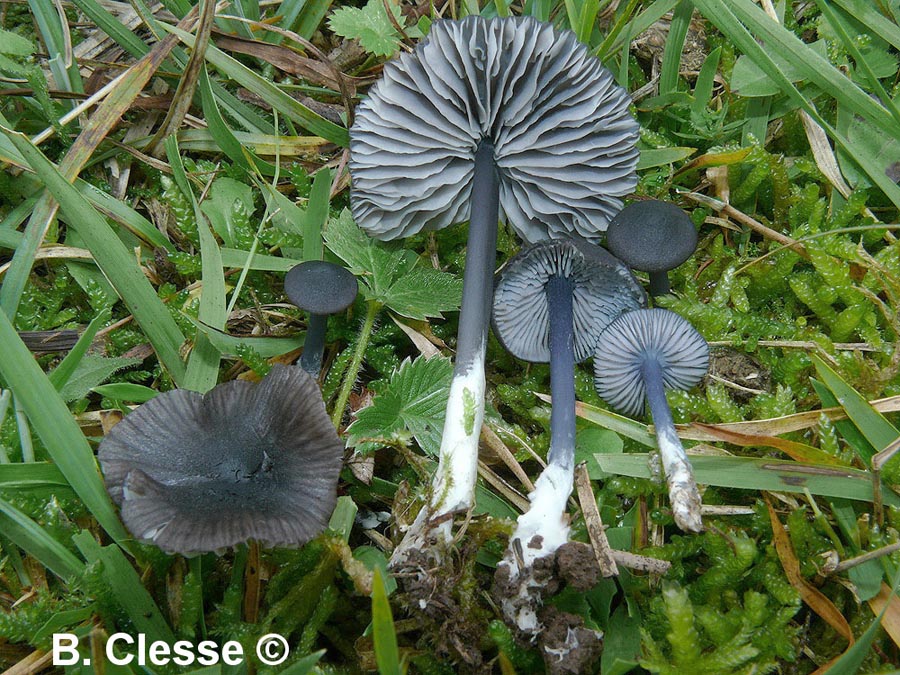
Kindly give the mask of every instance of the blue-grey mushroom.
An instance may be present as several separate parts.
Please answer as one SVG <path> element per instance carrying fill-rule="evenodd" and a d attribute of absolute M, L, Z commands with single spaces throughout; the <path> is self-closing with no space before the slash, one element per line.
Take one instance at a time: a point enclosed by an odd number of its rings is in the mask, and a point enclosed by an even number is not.
<path fill-rule="evenodd" d="M 634 269 L 649 273 L 651 296 L 666 295 L 669 291 L 668 272 L 686 261 L 696 250 L 698 239 L 696 228 L 687 213 L 676 205 L 657 200 L 637 201 L 621 210 L 610 222 L 607 231 L 607 246 L 612 253 Z"/>
<path fill-rule="evenodd" d="M 510 353 L 523 360 L 550 363 L 552 401 L 550 446 L 547 466 L 536 482 L 534 491 L 529 495 L 530 508 L 519 517 L 506 554 L 498 566 L 504 589 L 516 589 L 500 601 L 506 617 L 522 631 L 533 634 L 539 628 L 536 611 L 546 579 L 538 579 L 533 572 L 535 560 L 550 556 L 568 540 L 567 502 L 573 486 L 576 428 L 574 366 L 592 355 L 601 332 L 623 312 L 641 308 L 645 299 L 643 291 L 625 266 L 602 248 L 594 245 L 563 240 L 550 240 L 528 246 L 506 264 L 495 288 L 492 323 L 495 335 Z"/>
<path fill-rule="evenodd" d="M 162 393 L 126 416 L 102 441 L 98 454 L 108 492 L 121 509 L 123 522 L 136 539 L 149 541 L 168 552 L 191 554 L 222 550 L 253 540 L 267 546 L 296 546 L 305 543 L 324 530 L 336 503 L 337 482 L 343 459 L 343 445 L 329 419 L 315 380 L 300 368 L 276 365 L 261 382 L 232 381 L 217 386 L 205 395 L 184 389 Z"/>
<path fill-rule="evenodd" d="M 328 316 L 342 312 L 354 302 L 358 292 L 358 283 L 354 275 L 344 268 L 326 261 L 310 260 L 299 264 L 290 269 L 286 275 L 284 283 L 285 293 L 293 304 L 309 313 L 309 318 L 303 352 L 300 359 L 300 366 L 316 378 L 321 369 Z"/>
<path fill-rule="evenodd" d="M 473 502 L 478 442 L 484 410 L 484 361 L 495 265 L 497 226 L 500 214 L 527 243 L 567 235 L 596 241 L 636 182 L 638 125 L 628 111 L 630 99 L 605 68 L 571 32 L 561 32 L 530 17 L 487 19 L 472 15 L 460 21 L 436 21 L 427 39 L 385 66 L 383 76 L 360 105 L 350 135 L 351 209 L 356 222 L 372 236 L 387 241 L 469 220 L 468 245 L 454 375 L 451 386 L 438 469 L 429 506 L 422 511 L 395 554 L 396 561 L 406 549 L 422 544 L 433 519 L 441 541 L 450 542 L 452 521 L 446 514 L 469 509 Z"/>
<path fill-rule="evenodd" d="M 709 348 L 703 337 L 682 317 L 668 310 L 656 308 L 627 312 L 610 324 L 600 336 L 595 353 L 595 387 L 599 395 L 614 408 L 628 415 L 637 416 L 642 413 L 646 401 L 652 416 L 675 522 L 683 531 L 702 531 L 701 500 L 690 463 L 675 429 L 673 418 L 665 397 L 665 389 L 687 390 L 699 383 L 707 371 L 709 360 Z"/>

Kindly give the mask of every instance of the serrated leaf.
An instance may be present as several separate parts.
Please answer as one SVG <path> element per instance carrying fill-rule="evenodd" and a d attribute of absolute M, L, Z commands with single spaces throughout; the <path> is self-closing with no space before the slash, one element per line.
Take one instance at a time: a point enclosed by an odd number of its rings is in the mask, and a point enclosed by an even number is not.
<path fill-rule="evenodd" d="M 143 359 L 121 357 L 109 358 L 89 354 L 82 359 L 73 373 L 62 388 L 60 392 L 61 397 L 67 402 L 75 401 L 86 396 L 94 388 L 100 385 L 118 371 L 141 363 Z"/>
<path fill-rule="evenodd" d="M 387 14 L 383 0 L 369 0 L 363 8 L 343 7 L 334 12 L 329 21 L 329 28 L 338 35 L 350 39 L 358 39 L 362 47 L 376 56 L 392 56 L 399 48 L 401 36 Z M 397 3 L 389 3 L 395 19 L 399 25 L 403 25 L 405 21 Z"/>
<path fill-rule="evenodd" d="M 15 33 L 6 30 L 0 29 L 0 54 L 12 55 L 13 56 L 25 57 L 29 56 L 35 52 L 35 46 L 31 41 L 24 37 Z"/>
<path fill-rule="evenodd" d="M 423 320 L 429 317 L 440 317 L 442 311 L 453 311 L 459 309 L 462 293 L 462 281 L 454 275 L 433 269 L 422 268 L 414 269 L 400 278 L 390 287 L 385 304 L 397 313 L 409 318 Z"/>
<path fill-rule="evenodd" d="M 377 445 L 363 439 L 388 438 L 407 429 L 426 453 L 437 457 L 440 447 L 440 442 L 453 367 L 449 359 L 441 357 L 424 358 L 420 357 L 414 361 L 406 359 L 392 375 L 389 383 L 382 393 L 376 395 L 372 405 L 357 412 L 357 418 L 348 429 L 349 443 L 363 451 L 374 449 Z"/>
<path fill-rule="evenodd" d="M 414 268 L 419 259 L 413 252 L 402 249 L 391 249 L 367 236 L 354 222 L 349 210 L 345 209 L 337 218 L 331 220 L 324 231 L 325 242 L 329 249 L 346 263 L 349 270 L 359 278 L 364 296 L 377 301 L 397 313 L 406 317 L 420 320 L 440 316 L 443 311 L 459 309 L 463 282 L 451 274 L 427 268 Z"/>

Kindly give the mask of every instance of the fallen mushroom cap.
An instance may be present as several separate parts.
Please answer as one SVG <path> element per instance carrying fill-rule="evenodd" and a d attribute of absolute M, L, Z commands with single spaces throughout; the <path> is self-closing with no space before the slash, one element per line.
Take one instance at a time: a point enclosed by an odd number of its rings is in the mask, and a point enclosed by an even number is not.
<path fill-rule="evenodd" d="M 571 31 L 561 32 L 530 17 L 486 19 L 472 15 L 460 21 L 435 21 L 428 38 L 384 67 L 383 76 L 358 108 L 351 132 L 351 205 L 355 221 L 373 236 L 385 240 L 409 236 L 420 231 L 437 229 L 468 219 L 475 152 L 483 138 L 492 143 L 500 180 L 500 205 L 505 218 L 526 242 L 573 234 L 595 241 L 622 203 L 617 197 L 628 194 L 636 184 L 638 125 L 629 112 L 630 97 Z"/>
<path fill-rule="evenodd" d="M 492 324 L 495 335 L 507 351 L 522 360 L 545 363 L 550 361 L 548 301 L 545 286 L 553 276 L 568 278 L 573 286 L 574 349 L 576 362 L 581 362 L 592 355 L 599 335 L 622 312 L 640 308 L 646 300 L 643 291 L 623 264 L 600 247 L 566 240 L 550 240 L 528 246 L 508 261 L 496 285 L 493 309 Z"/>
<path fill-rule="evenodd" d="M 680 315 L 665 309 L 654 308 L 626 312 L 609 325 L 601 335 L 595 350 L 595 386 L 599 395 L 613 407 L 627 415 L 636 416 L 643 412 L 646 390 L 642 374 L 642 366 L 647 358 L 654 357 L 659 361 L 665 388 L 687 390 L 699 383 L 707 371 L 709 359 L 709 347 L 703 337 Z"/>
<path fill-rule="evenodd" d="M 252 539 L 268 546 L 301 545 L 325 529 L 336 502 L 336 489 L 343 456 L 343 446 L 330 422 L 315 380 L 298 368 L 276 365 L 259 384 L 234 380 L 218 386 L 205 395 L 183 389 L 160 394 L 125 417 L 102 441 L 98 455 L 110 495 L 120 507 L 124 524 L 137 539 L 149 540 L 166 551 L 186 554 L 220 550 Z"/>
<path fill-rule="evenodd" d="M 286 275 L 284 284 L 285 292 L 293 304 L 313 314 L 324 315 L 335 314 L 342 311 L 352 304 L 358 292 L 358 284 L 354 275 L 343 267 L 326 261 L 310 260 L 299 264 L 290 269 Z"/>
<path fill-rule="evenodd" d="M 693 222 L 685 211 L 673 204 L 657 200 L 647 200 L 633 203 L 620 211 L 609 224 L 607 231 L 607 246 L 612 253 L 634 269 L 652 273 L 666 272 L 680 265 L 695 252 L 697 244 L 697 233 Z"/>

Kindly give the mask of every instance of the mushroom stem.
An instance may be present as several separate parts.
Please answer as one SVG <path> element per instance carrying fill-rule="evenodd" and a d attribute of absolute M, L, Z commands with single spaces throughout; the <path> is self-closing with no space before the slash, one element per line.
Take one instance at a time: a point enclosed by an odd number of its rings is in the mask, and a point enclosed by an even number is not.
<path fill-rule="evenodd" d="M 326 315 L 310 313 L 309 317 L 303 352 L 300 359 L 300 366 L 308 373 L 314 377 L 318 377 L 321 367 L 323 357 L 327 319 Z"/>
<path fill-rule="evenodd" d="M 670 286 L 668 276 L 668 272 L 664 271 L 660 272 L 649 272 L 649 289 L 651 297 L 655 297 L 668 294 L 670 291 Z"/>
<path fill-rule="evenodd" d="M 444 425 L 438 470 L 435 478 L 432 502 L 433 516 L 438 517 L 454 511 L 466 510 L 472 506 L 477 470 L 478 445 L 483 418 L 485 384 L 484 365 L 492 299 L 499 211 L 499 180 L 493 155 L 494 147 L 490 140 L 483 139 L 476 150 L 465 270 L 457 342 L 457 352 Z M 451 522 L 446 521 L 441 527 L 449 542 Z"/>
<path fill-rule="evenodd" d="M 651 412 L 656 434 L 658 447 L 668 487 L 669 495 L 675 521 L 682 530 L 697 532 L 702 531 L 701 511 L 701 500 L 690 462 L 675 429 L 674 422 L 665 396 L 661 366 L 656 356 L 649 356 L 642 365 L 641 372 L 646 387 L 646 396 Z"/>
<path fill-rule="evenodd" d="M 549 338 L 552 406 L 551 413 L 551 438 L 548 462 L 567 470 L 574 469 L 575 425 L 574 343 L 573 284 L 569 278 L 554 275 L 546 284 L 546 292 L 549 315 Z"/>
<path fill-rule="evenodd" d="M 476 151 L 461 309 L 459 323 L 456 360 L 448 398 L 437 471 L 434 477 L 430 504 L 422 509 L 393 554 L 391 564 L 396 567 L 403 562 L 412 548 L 426 548 L 426 534 L 433 527 L 439 542 L 445 544 L 451 542 L 453 518 L 443 517 L 455 512 L 468 510 L 473 504 L 478 462 L 478 446 L 484 411 L 485 377 L 484 370 L 487 336 L 491 312 L 499 209 L 499 179 L 493 154 L 495 148 L 489 139 L 482 139 Z"/>

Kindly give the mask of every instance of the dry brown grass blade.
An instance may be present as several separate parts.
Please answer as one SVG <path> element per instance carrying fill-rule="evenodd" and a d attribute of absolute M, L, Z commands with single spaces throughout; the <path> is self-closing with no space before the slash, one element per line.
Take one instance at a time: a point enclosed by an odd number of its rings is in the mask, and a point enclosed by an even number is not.
<path fill-rule="evenodd" d="M 3 675 L 34 675 L 47 669 L 52 666 L 52 652 L 44 652 L 41 650 L 36 650 L 4 672 Z"/>
<path fill-rule="evenodd" d="M 796 461 L 811 463 L 842 466 L 846 465 L 837 458 L 809 445 L 780 438 L 770 435 L 741 433 L 696 422 L 693 427 L 707 431 L 716 440 L 723 441 L 742 447 L 770 447 L 780 450 Z"/>
<path fill-rule="evenodd" d="M 173 99 L 173 104 L 160 127 L 149 144 L 148 149 L 149 154 L 157 156 L 161 155 L 161 143 L 171 135 L 178 131 L 191 105 L 201 71 L 205 64 L 205 51 L 210 38 L 217 4 L 215 0 L 202 0 L 195 45 L 179 83 Z M 189 18 L 193 12 L 189 12 L 187 16 L 179 23 L 178 28 L 186 29 L 193 21 Z M 164 39 L 175 38 L 172 34 Z"/>
<path fill-rule="evenodd" d="M 900 646 L 900 598 L 896 595 L 892 593 L 892 590 L 886 583 L 882 582 L 880 592 L 874 597 L 867 602 L 873 612 L 877 617 L 884 609 L 884 614 L 881 621 L 882 626 L 897 646 Z"/>
<path fill-rule="evenodd" d="M 481 434 L 481 439 L 487 447 L 497 458 L 505 464 L 527 490 L 529 492 L 534 491 L 534 485 L 520 465 L 512 452 L 502 440 L 487 424 L 483 424 Z"/>
<path fill-rule="evenodd" d="M 721 431 L 754 436 L 775 436 L 791 432 L 803 430 L 815 426 L 823 412 L 831 421 L 847 419 L 846 411 L 839 407 L 832 407 L 817 410 L 761 420 L 708 425 L 704 424 L 694 424 L 676 425 L 680 437 L 687 440 L 708 441 L 722 440 L 717 434 Z M 900 396 L 894 396 L 870 401 L 870 405 L 881 413 L 900 411 Z"/>
<path fill-rule="evenodd" d="M 337 92 L 341 92 L 341 85 L 332 69 L 320 61 L 303 56 L 285 46 L 235 36 L 216 33 L 214 39 L 216 46 L 225 51 L 251 56 L 272 64 L 284 72 L 303 78 L 311 83 L 331 89 Z M 356 86 L 359 82 L 358 78 L 343 75 L 350 96 L 356 96 Z"/>
<path fill-rule="evenodd" d="M 792 547 L 789 536 L 780 521 L 767 495 L 766 502 L 773 530 L 773 541 L 778 556 L 788 581 L 798 592 L 804 602 L 839 634 L 853 644 L 854 638 L 852 631 L 846 619 L 829 599 L 803 577 L 800 571 L 800 564 Z"/>

